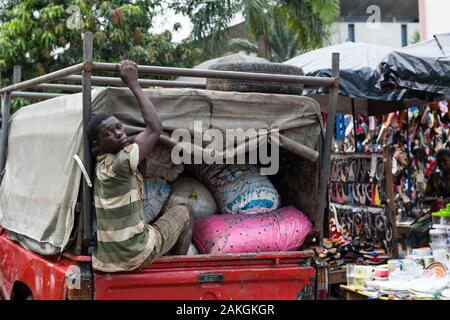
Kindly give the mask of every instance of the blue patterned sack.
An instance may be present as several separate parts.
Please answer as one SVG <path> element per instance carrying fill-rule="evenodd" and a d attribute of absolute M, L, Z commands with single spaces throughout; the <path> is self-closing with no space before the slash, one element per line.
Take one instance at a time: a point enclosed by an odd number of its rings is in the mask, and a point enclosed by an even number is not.
<path fill-rule="evenodd" d="M 256 165 L 218 165 L 204 166 L 200 171 L 200 178 L 209 188 L 213 193 L 220 208 L 222 213 L 231 214 L 241 213 L 248 214 L 254 214 L 271 211 L 280 207 L 280 196 L 267 176 L 261 175 L 259 169 Z"/>

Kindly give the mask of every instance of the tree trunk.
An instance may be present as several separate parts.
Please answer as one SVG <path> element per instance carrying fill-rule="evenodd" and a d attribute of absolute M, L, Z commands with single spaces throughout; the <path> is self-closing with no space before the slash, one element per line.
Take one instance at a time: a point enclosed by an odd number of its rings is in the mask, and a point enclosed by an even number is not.
<path fill-rule="evenodd" d="M 258 38 L 258 55 L 270 61 L 272 56 L 271 53 L 271 46 L 270 41 L 267 35 L 260 35 Z"/>

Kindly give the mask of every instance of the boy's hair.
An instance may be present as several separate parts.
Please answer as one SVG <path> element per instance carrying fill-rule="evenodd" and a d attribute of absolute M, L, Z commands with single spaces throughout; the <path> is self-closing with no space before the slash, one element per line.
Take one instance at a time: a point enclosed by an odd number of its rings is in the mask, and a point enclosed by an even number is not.
<path fill-rule="evenodd" d="M 87 133 L 91 141 L 95 141 L 98 139 L 99 129 L 99 125 L 105 120 L 113 116 L 112 114 L 108 113 L 100 113 L 91 117 L 87 125 Z"/>

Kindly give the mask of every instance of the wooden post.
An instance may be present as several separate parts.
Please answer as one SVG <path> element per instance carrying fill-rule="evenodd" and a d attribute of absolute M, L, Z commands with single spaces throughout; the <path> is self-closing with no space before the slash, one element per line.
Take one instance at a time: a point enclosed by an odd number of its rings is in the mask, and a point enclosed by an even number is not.
<path fill-rule="evenodd" d="M 336 110 L 339 88 L 339 80 L 337 79 L 332 87 L 331 87 L 329 99 L 329 105 L 327 117 L 326 131 L 324 144 L 322 148 L 322 155 L 319 189 L 319 200 L 318 211 L 315 223 L 315 233 L 319 233 L 320 237 L 319 241 L 321 241 L 323 237 L 323 228 L 325 212 L 325 208 L 327 207 L 327 196 L 328 182 L 330 173 L 332 141 L 335 123 Z M 339 53 L 332 53 L 332 78 L 339 78 Z"/>
<path fill-rule="evenodd" d="M 90 143 L 87 133 L 87 125 L 91 116 L 91 79 L 92 73 L 88 63 L 92 63 L 93 47 L 93 37 L 91 32 L 85 32 L 83 42 L 83 57 L 84 67 L 82 75 L 83 126 L 83 163 L 90 178 L 92 181 L 93 175 L 93 162 Z M 79 224 L 82 228 L 82 254 L 88 254 L 88 250 L 91 239 L 93 199 L 92 189 L 88 186 L 86 180 L 82 179 L 82 222 Z"/>
<path fill-rule="evenodd" d="M 1 140 L 0 149 L 0 183 L 3 178 L 6 161 L 6 153 L 8 137 L 9 125 L 10 115 L 10 111 L 11 93 L 8 92 L 3 95 L 2 100 L 1 110 L 2 114 Z M 14 65 L 13 70 L 13 83 L 17 83 L 21 81 L 21 67 L 17 65 Z"/>
<path fill-rule="evenodd" d="M 392 172 L 392 153 L 388 146 L 384 147 L 383 155 L 385 167 L 386 188 L 387 198 L 387 206 L 388 218 L 392 226 L 392 238 L 391 243 L 393 258 L 399 258 L 398 239 L 398 234 L 396 222 L 396 217 L 394 197 L 394 192 L 393 185 L 394 187 Z"/>

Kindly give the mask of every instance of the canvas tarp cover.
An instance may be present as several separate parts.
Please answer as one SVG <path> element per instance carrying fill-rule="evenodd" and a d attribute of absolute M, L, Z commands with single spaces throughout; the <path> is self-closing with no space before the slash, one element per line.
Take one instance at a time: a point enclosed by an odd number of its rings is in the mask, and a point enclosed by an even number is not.
<path fill-rule="evenodd" d="M 7 158 L 4 177 L 0 186 L 0 223 L 9 233 L 10 237 L 18 241 L 31 250 L 44 254 L 55 254 L 62 251 L 69 241 L 74 222 L 74 213 L 81 176 L 81 172 L 73 157 L 76 153 L 81 159 L 82 155 L 82 93 L 60 97 L 36 103 L 18 110 L 11 118 L 7 149 Z M 93 98 L 99 91 L 94 89 Z"/>
<path fill-rule="evenodd" d="M 73 158 L 76 153 L 82 158 L 82 97 L 80 93 L 52 99 L 19 109 L 11 119 L 5 173 L 0 189 L 0 224 L 6 229 L 13 232 L 23 245 L 42 254 L 53 254 L 63 251 L 69 240 L 74 222 L 74 211 L 82 173 Z M 223 131 L 228 128 L 254 129 L 280 127 L 281 136 L 290 148 L 299 148 L 311 156 L 318 147 L 322 129 L 319 104 L 313 99 L 299 96 L 253 93 L 224 92 L 190 89 L 146 89 L 146 93 L 155 106 L 162 121 L 165 135 L 175 129 L 184 128 L 193 131 L 194 121 L 202 121 L 203 128 L 216 128 Z M 126 131 L 131 137 L 143 129 L 144 124 L 138 105 L 130 90 L 122 88 L 96 88 L 92 95 L 92 113 L 110 112 L 123 122 Z"/>
<path fill-rule="evenodd" d="M 190 131 L 193 138 L 195 122 L 201 123 L 202 132 L 210 128 L 219 129 L 225 135 L 226 129 L 238 128 L 243 130 L 252 129 L 265 129 L 270 130 L 276 128 L 280 129 L 280 140 L 281 146 L 295 153 L 297 150 L 311 161 L 317 161 L 319 154 L 316 150 L 319 137 L 322 131 L 320 105 L 313 99 L 304 96 L 256 93 L 225 92 L 209 90 L 191 89 L 148 89 L 146 92 L 155 106 L 163 124 L 164 130 L 163 135 L 168 136 L 173 130 L 182 128 Z M 99 94 L 92 107 L 93 113 L 108 112 L 113 114 L 124 123 L 126 130 L 131 136 L 141 131 L 145 126 L 139 109 L 131 92 L 127 89 L 115 88 L 108 88 Z M 236 145 L 236 150 L 244 150 L 241 145 Z M 216 150 L 222 153 L 226 148 L 225 144 L 222 150 Z M 248 147 L 248 141 L 244 144 Z"/>

